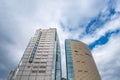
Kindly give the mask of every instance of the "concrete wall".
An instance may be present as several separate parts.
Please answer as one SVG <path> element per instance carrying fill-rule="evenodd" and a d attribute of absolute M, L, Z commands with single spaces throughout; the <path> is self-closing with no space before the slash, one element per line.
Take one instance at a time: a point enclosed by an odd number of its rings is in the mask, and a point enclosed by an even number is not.
<path fill-rule="evenodd" d="M 75 80 L 101 80 L 100 76 L 97 69 L 91 53 L 86 44 L 85 44 L 81 42 L 72 40 L 70 45 L 71 45 L 72 54 L 72 58 L 74 71 L 74 76 Z"/>

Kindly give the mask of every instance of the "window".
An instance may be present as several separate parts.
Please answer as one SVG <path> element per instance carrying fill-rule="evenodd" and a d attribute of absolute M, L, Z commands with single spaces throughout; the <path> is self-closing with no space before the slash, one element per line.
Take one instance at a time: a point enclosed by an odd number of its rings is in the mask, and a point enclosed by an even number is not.
<path fill-rule="evenodd" d="M 56 61 L 58 61 L 58 54 L 56 54 Z"/>
<path fill-rule="evenodd" d="M 78 70 L 78 72 L 82 72 L 82 70 Z"/>
<path fill-rule="evenodd" d="M 39 45 L 41 46 L 38 47 L 45 47 L 43 46 Z"/>
<path fill-rule="evenodd" d="M 35 64 L 39 64 L 41 62 L 34 62 Z"/>
<path fill-rule="evenodd" d="M 47 71 L 43 70 L 40 70 L 39 73 L 45 73 Z"/>
<path fill-rule="evenodd" d="M 76 49 L 74 52 L 78 52 Z"/>
<path fill-rule="evenodd" d="M 83 60 L 82 63 L 85 63 Z"/>
<path fill-rule="evenodd" d="M 40 68 L 46 68 L 46 66 L 40 66 Z"/>
<path fill-rule="evenodd" d="M 30 66 L 27 67 L 30 68 Z"/>
<path fill-rule="evenodd" d="M 46 61 L 47 57 L 41 57 L 42 61 L 44 58 Z"/>
<path fill-rule="evenodd" d="M 49 56 L 47 54 L 43 54 L 42 56 Z"/>
<path fill-rule="evenodd" d="M 46 64 L 48 62 L 42 62 L 40 63 Z"/>
<path fill-rule="evenodd" d="M 34 58 L 37 59 L 41 59 L 39 58 Z"/>
<path fill-rule="evenodd" d="M 92 56 L 88 53 L 85 53 L 85 55 Z"/>
<path fill-rule="evenodd" d="M 32 73 L 37 73 L 37 71 L 35 70 L 33 70 Z"/>
<path fill-rule="evenodd" d="M 87 72 L 89 71 L 85 71 L 83 72 Z"/>

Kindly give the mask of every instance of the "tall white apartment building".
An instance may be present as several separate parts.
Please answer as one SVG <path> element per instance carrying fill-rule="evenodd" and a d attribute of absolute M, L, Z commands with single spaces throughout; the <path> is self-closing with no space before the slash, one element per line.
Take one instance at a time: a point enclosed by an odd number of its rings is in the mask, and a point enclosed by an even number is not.
<path fill-rule="evenodd" d="M 17 69 L 15 75 L 14 73 L 14 77 L 10 80 L 61 80 L 61 57 L 59 41 L 57 34 L 57 30 L 55 28 L 52 28 L 48 29 L 40 29 L 36 30 L 34 37 L 31 38 L 29 43 L 20 62 Z"/>

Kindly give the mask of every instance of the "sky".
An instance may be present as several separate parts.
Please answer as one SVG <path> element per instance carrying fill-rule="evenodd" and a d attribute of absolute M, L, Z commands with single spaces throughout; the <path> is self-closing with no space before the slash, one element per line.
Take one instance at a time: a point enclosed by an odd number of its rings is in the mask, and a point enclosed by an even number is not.
<path fill-rule="evenodd" d="M 67 39 L 75 39 L 83 42 L 87 44 L 89 47 L 91 51 L 102 79 L 103 80 L 119 80 L 120 78 L 120 73 L 119 75 L 120 69 L 120 56 L 119 58 L 120 52 L 120 4 L 120 0 L 0 0 L 0 80 L 6 80 L 7 77 L 10 71 L 11 70 L 17 67 L 18 64 L 30 39 L 34 34 L 36 29 L 43 28 L 41 29 L 53 28 L 57 28 L 57 30 L 60 42 L 61 47 L 62 65 L 63 74 L 61 75 L 64 77 L 66 76 L 65 71 L 65 61 L 64 40 Z"/>

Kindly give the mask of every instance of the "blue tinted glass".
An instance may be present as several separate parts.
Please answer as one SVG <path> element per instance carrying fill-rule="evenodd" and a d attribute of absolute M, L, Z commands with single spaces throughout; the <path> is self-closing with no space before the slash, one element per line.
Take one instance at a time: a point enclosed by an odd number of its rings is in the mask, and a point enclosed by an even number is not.
<path fill-rule="evenodd" d="M 70 44 L 70 40 L 66 40 L 65 42 L 65 46 L 66 58 L 67 72 L 67 79 L 70 80 L 74 80 L 74 73 L 73 68 L 72 57 Z"/>
<path fill-rule="evenodd" d="M 59 42 L 57 35 L 56 36 L 56 59 L 57 57 L 56 61 L 56 65 L 55 72 L 56 70 L 55 74 L 56 72 L 55 77 L 56 79 L 54 80 L 61 80 L 61 55 Z"/>

